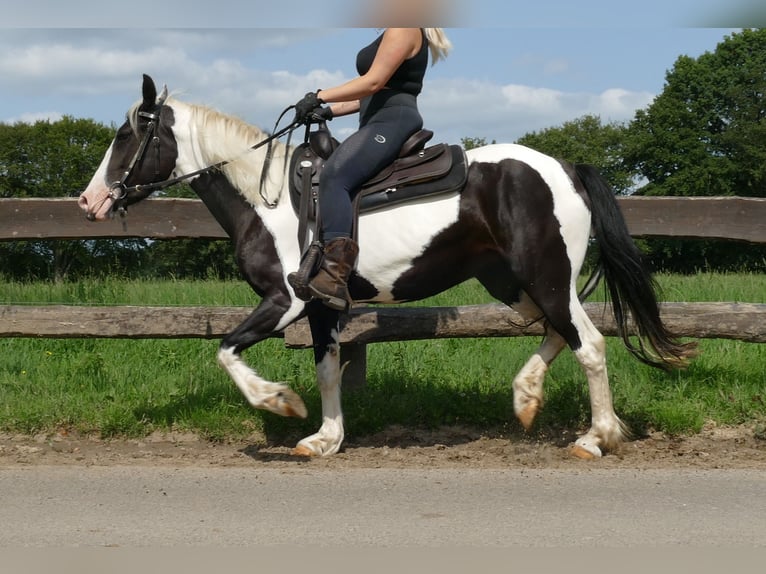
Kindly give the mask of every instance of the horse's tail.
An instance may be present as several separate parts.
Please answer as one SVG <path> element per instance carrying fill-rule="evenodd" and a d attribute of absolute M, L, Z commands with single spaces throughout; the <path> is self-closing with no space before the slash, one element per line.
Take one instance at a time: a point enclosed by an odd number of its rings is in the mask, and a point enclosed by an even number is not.
<path fill-rule="evenodd" d="M 689 358 L 695 355 L 696 343 L 681 343 L 669 332 L 661 320 L 656 291 L 656 285 L 644 262 L 642 254 L 632 239 L 613 192 L 609 185 L 597 169 L 589 165 L 575 164 L 575 171 L 586 190 L 591 201 L 592 227 L 600 252 L 600 262 L 603 267 L 605 281 L 610 295 L 618 332 L 628 350 L 641 361 L 652 366 L 665 369 L 685 367 Z M 628 311 L 637 329 L 638 343 L 637 348 L 631 340 L 628 325 Z"/>

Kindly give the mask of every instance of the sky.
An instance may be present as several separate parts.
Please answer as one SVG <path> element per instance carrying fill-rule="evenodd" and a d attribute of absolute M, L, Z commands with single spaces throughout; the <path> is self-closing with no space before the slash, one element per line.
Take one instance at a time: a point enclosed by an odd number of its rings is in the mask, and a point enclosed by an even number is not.
<path fill-rule="evenodd" d="M 270 2 L 259 0 L 125 0 L 119 3 L 102 0 L 24 0 L 0 0 L 0 122 L 55 120 L 67 114 L 119 126 L 131 104 L 139 98 L 142 74 L 147 73 L 182 100 L 209 105 L 270 131 L 282 109 L 298 100 L 305 92 L 337 85 L 355 76 L 355 52 L 376 38 L 380 28 L 361 27 L 388 19 L 391 0 L 342 0 Z M 590 113 L 605 121 L 628 121 L 662 91 L 666 74 L 680 55 L 698 57 L 738 29 L 762 24 L 766 10 L 740 0 L 643 0 L 639 3 L 599 0 L 519 2 L 512 0 L 408 0 L 431 3 L 428 24 L 444 26 L 454 48 L 448 58 L 429 68 L 419 103 L 426 127 L 435 131 L 435 140 L 458 144 L 463 136 L 510 143 L 524 134 L 556 126 Z M 354 130 L 356 117 L 335 119 L 330 127 L 340 140 Z"/>

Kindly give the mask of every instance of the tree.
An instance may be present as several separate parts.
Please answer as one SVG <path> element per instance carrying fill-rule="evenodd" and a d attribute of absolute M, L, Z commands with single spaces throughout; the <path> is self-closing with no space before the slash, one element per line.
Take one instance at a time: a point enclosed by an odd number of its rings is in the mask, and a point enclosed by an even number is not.
<path fill-rule="evenodd" d="M 663 91 L 646 110 L 639 111 L 630 126 L 630 136 L 624 159 L 648 181 L 642 192 L 646 195 L 706 196 L 766 196 L 766 100 L 766 30 L 744 30 L 726 37 L 713 52 L 707 52 L 696 59 L 686 56 L 679 57 L 672 70 L 667 73 Z"/>
<path fill-rule="evenodd" d="M 114 129 L 88 119 L 76 119 L 66 116 L 57 122 L 39 121 L 32 124 L 23 123 L 9 124 L 0 123 L 0 197 L 76 197 L 85 187 L 94 173 L 113 137 Z M 140 240 L 99 240 L 95 241 L 27 241 L 0 243 L 0 274 L 20 279 L 52 277 L 59 281 L 71 273 L 86 273 L 95 267 L 93 257 L 99 257 L 109 262 L 109 268 L 137 265 L 137 255 L 144 242 Z"/>
<path fill-rule="evenodd" d="M 623 151 L 628 129 L 622 124 L 616 123 L 602 124 L 600 117 L 592 115 L 586 115 L 572 121 L 566 122 L 560 127 L 555 127 L 523 135 L 517 142 L 552 156 L 576 163 L 586 163 L 596 166 L 619 194 L 626 194 L 636 186 L 636 171 L 626 167 L 623 161 Z"/>
<path fill-rule="evenodd" d="M 699 196 L 749 196 L 766 197 L 766 78 L 766 30 L 745 30 L 725 37 L 715 50 L 695 58 L 681 55 L 667 74 L 663 91 L 646 110 L 639 111 L 630 126 L 625 151 L 625 162 L 647 181 L 639 193 L 644 195 Z M 718 242 L 653 240 L 649 242 L 652 260 L 659 266 L 673 271 L 692 271 L 702 267 L 722 269 L 757 268 L 764 266 L 762 248 Z"/>
<path fill-rule="evenodd" d="M 464 149 L 468 150 L 488 145 L 485 137 L 462 137 L 461 140 L 461 144 Z M 491 143 L 493 144 L 497 142 L 494 140 Z"/>
<path fill-rule="evenodd" d="M 87 184 L 113 138 L 115 130 L 88 119 L 76 119 L 66 116 L 57 122 L 38 121 L 33 124 L 17 123 L 12 125 L 0 123 L 0 197 L 57 197 L 76 196 Z"/>

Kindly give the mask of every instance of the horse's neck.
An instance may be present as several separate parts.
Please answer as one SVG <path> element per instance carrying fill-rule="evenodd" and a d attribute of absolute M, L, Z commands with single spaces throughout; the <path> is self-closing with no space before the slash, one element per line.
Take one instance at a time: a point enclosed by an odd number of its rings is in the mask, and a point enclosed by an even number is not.
<path fill-rule="evenodd" d="M 253 150 L 252 147 L 266 139 L 267 135 L 256 128 L 238 120 L 201 107 L 181 104 L 176 107 L 176 123 L 174 129 L 179 152 L 177 169 L 182 173 L 190 173 L 221 162 L 227 162 L 221 170 L 234 188 L 251 204 L 256 207 L 263 205 L 264 199 L 270 203 L 280 202 L 287 199 L 286 188 L 286 163 L 292 150 L 277 140 L 273 142 L 271 163 L 266 177 L 262 180 L 262 171 L 266 161 L 268 145 L 264 144 Z"/>

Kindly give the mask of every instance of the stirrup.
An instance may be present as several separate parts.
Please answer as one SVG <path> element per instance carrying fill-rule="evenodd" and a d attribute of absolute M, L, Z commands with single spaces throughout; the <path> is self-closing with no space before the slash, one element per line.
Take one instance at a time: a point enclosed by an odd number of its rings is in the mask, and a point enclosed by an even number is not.
<path fill-rule="evenodd" d="M 287 281 L 293 289 L 297 297 L 303 301 L 307 302 L 312 299 L 312 295 L 309 289 L 309 283 L 311 279 L 317 272 L 323 251 L 321 242 L 314 241 L 306 251 L 302 259 L 298 271 L 287 274 Z"/>
<path fill-rule="evenodd" d="M 319 301 L 327 307 L 331 309 L 345 313 L 348 313 L 352 305 L 350 298 L 344 298 L 321 292 L 311 285 L 309 283 L 308 287 L 309 293 L 312 298 Z"/>

